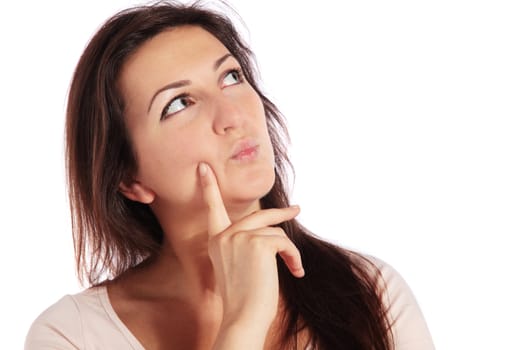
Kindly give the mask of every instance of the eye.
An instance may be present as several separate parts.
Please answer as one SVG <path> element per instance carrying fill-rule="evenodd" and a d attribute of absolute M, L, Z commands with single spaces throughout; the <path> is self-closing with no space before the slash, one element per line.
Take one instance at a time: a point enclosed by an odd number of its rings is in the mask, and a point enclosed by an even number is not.
<path fill-rule="evenodd" d="M 177 113 L 192 105 L 193 103 L 190 99 L 188 94 L 182 94 L 177 96 L 173 99 L 166 105 L 162 111 L 161 116 L 161 120 L 162 120 L 169 116 Z"/>
<path fill-rule="evenodd" d="M 229 86 L 238 84 L 243 82 L 243 77 L 240 69 L 233 69 L 229 71 L 228 71 L 223 80 L 225 86 Z"/>

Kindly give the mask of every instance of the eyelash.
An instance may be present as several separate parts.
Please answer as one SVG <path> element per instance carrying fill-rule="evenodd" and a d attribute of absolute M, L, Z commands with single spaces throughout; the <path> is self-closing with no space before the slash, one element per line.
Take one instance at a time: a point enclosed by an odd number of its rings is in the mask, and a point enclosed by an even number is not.
<path fill-rule="evenodd" d="M 179 94 L 169 101 L 163 109 L 161 113 L 161 118 L 159 119 L 163 120 L 170 115 L 167 114 L 170 107 L 176 100 L 181 99 L 187 99 L 189 98 L 189 94 L 185 92 L 184 92 L 180 94 Z"/>
<path fill-rule="evenodd" d="M 179 94 L 169 101 L 163 109 L 161 113 L 161 120 L 162 120 L 166 119 L 169 115 L 168 114 L 169 107 L 173 104 L 172 103 L 178 99 L 188 99 L 190 95 L 186 92 L 182 92 L 184 93 Z M 223 81 L 228 75 L 232 73 L 236 73 L 238 81 L 237 83 L 230 85 L 229 86 L 241 84 L 245 82 L 245 79 L 243 74 L 241 68 L 234 68 L 226 71 L 222 78 Z M 190 101 L 189 105 L 191 106 L 194 103 Z M 179 112 L 176 112 L 172 114 L 175 114 Z"/>
<path fill-rule="evenodd" d="M 241 68 L 234 68 L 229 70 L 224 74 L 224 75 L 223 79 L 231 73 L 236 73 L 238 77 L 238 83 L 236 84 L 240 84 L 244 82 L 245 81 L 244 76 L 242 72 Z"/>

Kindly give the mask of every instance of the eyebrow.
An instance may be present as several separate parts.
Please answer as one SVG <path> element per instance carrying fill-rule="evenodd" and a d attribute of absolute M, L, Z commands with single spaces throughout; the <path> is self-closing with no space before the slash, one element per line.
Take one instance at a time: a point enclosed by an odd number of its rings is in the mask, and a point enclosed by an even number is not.
<path fill-rule="evenodd" d="M 178 88 L 192 84 L 190 80 L 181 80 L 179 81 L 173 82 L 166 85 L 162 87 L 154 93 L 153 97 L 151 99 L 148 109 L 148 114 L 150 111 L 153 103 L 158 94 L 159 94 L 164 91 L 170 89 Z M 228 53 L 218 59 L 214 62 L 213 67 L 214 71 L 217 71 L 220 66 L 230 57 L 233 57 L 231 53 Z"/>

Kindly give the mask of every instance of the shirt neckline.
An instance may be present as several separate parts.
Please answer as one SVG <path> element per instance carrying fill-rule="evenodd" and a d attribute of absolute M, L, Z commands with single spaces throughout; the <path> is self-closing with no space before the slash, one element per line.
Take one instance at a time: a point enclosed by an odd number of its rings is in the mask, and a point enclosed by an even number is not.
<path fill-rule="evenodd" d="M 144 347 L 119 317 L 113 307 L 110 300 L 106 284 L 98 287 L 96 292 L 101 303 L 104 309 L 108 316 L 125 337 L 135 350 L 146 350 Z M 305 350 L 313 350 L 313 348 L 310 341 L 306 344 Z"/>
<path fill-rule="evenodd" d="M 111 304 L 111 303 L 106 285 L 99 287 L 97 293 L 100 301 L 104 309 L 108 316 L 128 341 L 132 347 L 136 350 L 146 350 L 140 342 L 127 327 L 124 323 L 119 317 Z"/>

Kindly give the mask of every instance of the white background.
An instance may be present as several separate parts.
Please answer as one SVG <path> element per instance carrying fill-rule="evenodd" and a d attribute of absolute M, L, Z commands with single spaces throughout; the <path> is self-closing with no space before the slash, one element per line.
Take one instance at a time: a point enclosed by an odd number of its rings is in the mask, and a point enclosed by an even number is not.
<path fill-rule="evenodd" d="M 293 200 L 302 206 L 301 221 L 323 238 L 382 258 L 399 270 L 414 290 L 439 349 L 525 349 L 522 333 L 525 325 L 523 237 L 525 230 L 525 13 L 520 1 L 328 1 L 292 2 L 276 1 L 253 2 L 231 1 L 248 26 L 248 39 L 257 55 L 265 89 L 287 116 L 292 136 L 292 154 L 297 173 Z M 29 325 L 41 311 L 65 294 L 81 290 L 76 281 L 63 172 L 63 129 L 65 102 L 69 80 L 82 49 L 101 22 L 133 1 L 24 1 L 3 5 L 0 14 L 0 185 L 1 283 L 0 328 L 2 349 L 21 348 Z"/>

